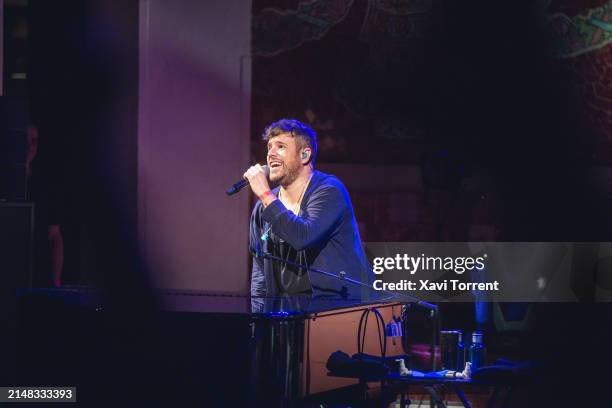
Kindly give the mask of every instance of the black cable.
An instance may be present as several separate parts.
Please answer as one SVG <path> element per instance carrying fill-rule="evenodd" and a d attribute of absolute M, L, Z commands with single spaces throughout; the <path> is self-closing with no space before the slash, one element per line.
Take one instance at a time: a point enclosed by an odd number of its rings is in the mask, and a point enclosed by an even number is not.
<path fill-rule="evenodd" d="M 360 345 L 358 341 L 358 353 L 362 354 L 364 353 L 365 345 L 365 339 L 367 331 L 367 325 L 370 311 L 369 307 L 368 309 L 366 309 L 362 315 L 363 323 L 363 332 L 360 324 L 359 333 L 359 335 L 361 343 Z"/>
<path fill-rule="evenodd" d="M 379 345 L 381 349 L 381 355 L 383 359 L 383 361 L 386 355 L 386 340 L 387 338 L 384 324 L 384 320 L 382 316 L 379 311 L 375 308 L 372 308 L 372 310 L 375 314 L 377 318 L 377 326 L 379 338 Z M 381 328 L 382 330 L 382 335 L 381 332 Z"/>
<path fill-rule="evenodd" d="M 365 346 L 365 340 L 367 332 L 367 325 L 370 312 L 373 312 L 376 318 L 376 322 L 379 342 L 379 346 L 381 354 L 381 359 L 383 363 L 386 356 L 387 342 L 387 336 L 384 327 L 384 319 L 379 311 L 375 308 L 366 308 L 363 312 L 360 318 L 357 335 L 357 346 L 358 356 L 364 354 Z"/>
<path fill-rule="evenodd" d="M 364 313 L 363 311 L 359 321 L 357 335 L 357 353 L 360 353 L 361 347 L 360 339 L 361 335 L 362 325 L 363 321 L 363 317 L 366 312 L 364 309 Z"/>

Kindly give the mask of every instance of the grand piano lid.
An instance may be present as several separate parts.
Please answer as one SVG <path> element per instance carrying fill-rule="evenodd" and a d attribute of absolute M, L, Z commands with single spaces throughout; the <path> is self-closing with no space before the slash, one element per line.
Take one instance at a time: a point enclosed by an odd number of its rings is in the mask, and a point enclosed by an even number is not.
<path fill-rule="evenodd" d="M 256 318 L 296 318 L 341 309 L 381 303 L 418 303 L 431 309 L 436 306 L 399 294 L 377 291 L 367 287 L 360 287 L 358 291 L 354 290 L 347 293 L 338 293 L 314 290 L 312 294 L 291 296 L 287 295 L 268 297 L 254 297 L 231 293 L 217 293 L 193 290 L 154 290 L 145 297 L 154 301 L 149 304 L 160 312 L 179 313 L 199 313 L 251 315 Z M 81 307 L 102 312 L 110 309 L 117 310 L 117 305 L 127 309 L 136 304 L 142 304 L 142 291 L 122 291 L 115 288 L 112 292 L 93 288 L 76 287 L 57 289 L 19 289 L 16 297 L 44 304 L 40 301 L 59 303 L 69 306 Z"/>
<path fill-rule="evenodd" d="M 336 295 L 318 295 L 314 293 L 310 295 L 278 296 L 274 297 L 251 297 L 251 313 L 254 317 L 261 318 L 287 318 L 296 317 L 296 318 L 348 308 L 363 306 L 371 304 L 406 302 L 394 295 L 379 296 L 375 296 L 360 298 L 346 298 Z"/>
<path fill-rule="evenodd" d="M 264 297 L 255 297 L 230 294 L 195 291 L 161 291 L 157 293 L 162 311 L 173 312 L 249 314 L 259 318 L 284 318 L 297 317 L 339 309 L 377 303 L 398 302 L 407 302 L 406 298 L 399 295 L 375 291 L 366 287 L 362 287 L 357 291 L 339 293 L 314 290 L 312 294 L 294 295 L 283 295 Z"/>

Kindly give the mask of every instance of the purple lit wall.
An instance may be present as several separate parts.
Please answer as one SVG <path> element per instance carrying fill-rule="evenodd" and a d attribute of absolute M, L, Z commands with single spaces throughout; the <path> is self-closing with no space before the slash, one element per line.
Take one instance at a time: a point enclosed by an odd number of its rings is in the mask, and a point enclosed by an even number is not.
<path fill-rule="evenodd" d="M 225 188 L 241 176 L 249 162 L 250 38 L 250 2 L 240 0 L 214 1 L 180 0 L 176 1 L 142 0 L 140 4 L 140 38 L 138 160 L 138 208 L 139 236 L 154 272 L 154 281 L 158 287 L 244 293 L 248 292 L 248 237 L 249 197 L 247 191 L 229 199 L 224 193 Z"/>

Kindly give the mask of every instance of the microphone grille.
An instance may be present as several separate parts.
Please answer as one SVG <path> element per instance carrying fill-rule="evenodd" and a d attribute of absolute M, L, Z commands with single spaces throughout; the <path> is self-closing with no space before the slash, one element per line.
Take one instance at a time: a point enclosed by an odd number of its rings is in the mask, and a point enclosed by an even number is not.
<path fill-rule="evenodd" d="M 262 168 L 266 175 L 266 177 L 269 177 L 270 173 L 270 169 L 268 165 L 263 165 Z"/>

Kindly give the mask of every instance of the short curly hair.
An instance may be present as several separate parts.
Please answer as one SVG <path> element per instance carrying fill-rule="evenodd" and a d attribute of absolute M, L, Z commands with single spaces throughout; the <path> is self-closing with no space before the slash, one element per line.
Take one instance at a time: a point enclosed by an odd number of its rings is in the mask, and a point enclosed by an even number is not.
<path fill-rule="evenodd" d="M 311 127 L 304 123 L 294 119 L 282 119 L 271 124 L 267 127 L 262 135 L 263 140 L 267 141 L 283 133 L 289 133 L 296 139 L 299 148 L 309 147 L 311 149 L 310 162 L 314 165 L 318 150 L 317 143 L 316 134 Z"/>

